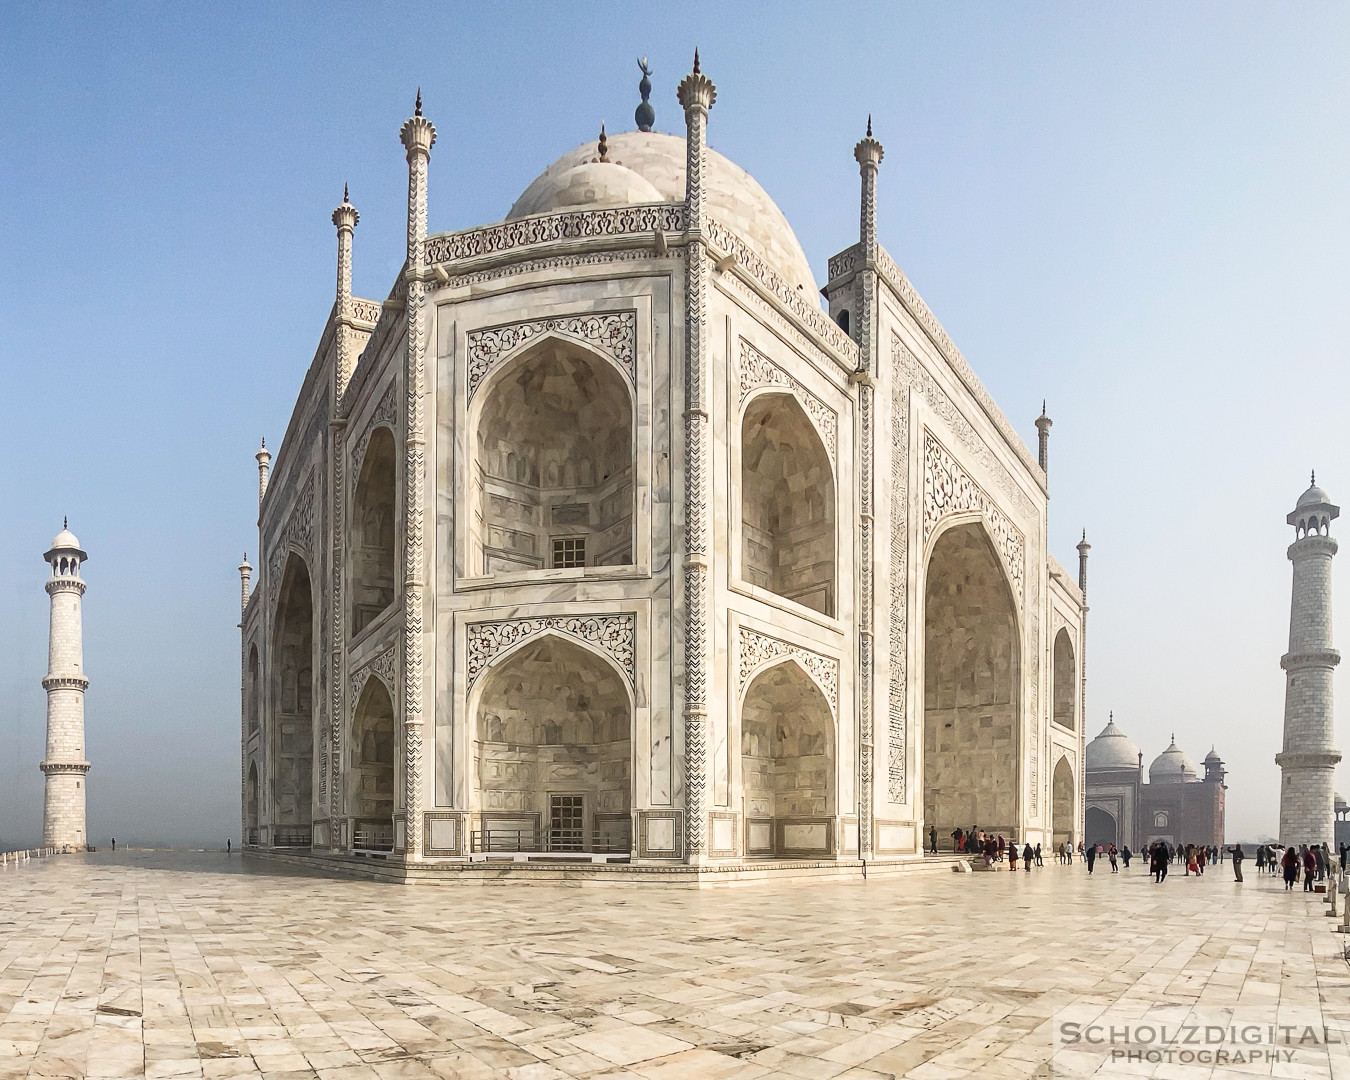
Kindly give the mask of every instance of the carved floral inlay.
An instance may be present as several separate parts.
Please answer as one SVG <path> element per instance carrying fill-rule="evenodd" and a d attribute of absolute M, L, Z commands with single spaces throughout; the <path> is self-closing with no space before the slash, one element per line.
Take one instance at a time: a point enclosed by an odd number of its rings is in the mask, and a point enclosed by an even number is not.
<path fill-rule="evenodd" d="M 837 414 L 793 377 L 742 338 L 740 342 L 739 395 L 738 407 L 743 406 L 750 393 L 764 386 L 781 386 L 790 391 L 798 400 L 810 417 L 822 438 L 832 463 L 835 463 L 837 448 Z"/>
<path fill-rule="evenodd" d="M 587 313 L 524 321 L 471 332 L 467 335 L 468 370 L 467 395 L 470 401 L 483 381 L 494 367 L 541 335 L 552 333 L 578 340 L 611 356 L 636 384 L 636 313 L 632 311 Z"/>
<path fill-rule="evenodd" d="M 382 425 L 392 428 L 396 427 L 398 412 L 397 389 L 395 381 L 391 381 L 369 416 L 361 434 L 354 444 L 351 456 L 353 478 L 359 477 L 359 471 L 364 459 L 365 453 L 376 428 Z"/>
<path fill-rule="evenodd" d="M 502 652 L 530 638 L 549 632 L 577 639 L 599 648 L 612 656 L 632 686 L 636 686 L 635 637 L 635 617 L 632 613 L 589 616 L 557 616 L 474 623 L 467 625 L 467 690 L 471 688 L 493 659 Z"/>
<path fill-rule="evenodd" d="M 1010 576 L 1019 602 L 1024 598 L 1024 575 L 1025 548 L 1023 536 L 1009 518 L 929 431 L 924 432 L 924 538 L 925 544 L 943 517 L 956 513 L 978 510 L 994 537 L 995 546 Z"/>
<path fill-rule="evenodd" d="M 798 661 L 818 684 L 828 700 L 832 711 L 837 711 L 839 671 L 838 660 L 809 650 L 801 646 L 764 635 L 744 627 L 740 627 L 738 637 L 738 697 L 744 693 L 748 684 L 759 669 L 779 658 L 790 657 Z"/>

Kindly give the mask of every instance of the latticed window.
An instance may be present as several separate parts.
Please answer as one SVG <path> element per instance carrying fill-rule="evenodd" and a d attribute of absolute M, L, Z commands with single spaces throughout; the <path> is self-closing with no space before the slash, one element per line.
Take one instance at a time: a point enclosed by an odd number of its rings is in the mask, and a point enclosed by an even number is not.
<path fill-rule="evenodd" d="M 586 566 L 585 537 L 559 537 L 552 540 L 552 567 L 557 568 L 567 568 L 582 567 Z"/>

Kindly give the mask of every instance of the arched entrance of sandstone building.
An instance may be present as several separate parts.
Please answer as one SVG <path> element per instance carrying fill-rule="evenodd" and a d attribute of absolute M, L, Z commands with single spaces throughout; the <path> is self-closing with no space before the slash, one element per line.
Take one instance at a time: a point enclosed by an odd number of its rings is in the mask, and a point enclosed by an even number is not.
<path fill-rule="evenodd" d="M 923 785 L 924 832 L 931 825 L 944 837 L 958 827 L 1012 835 L 1019 832 L 1020 748 L 1020 696 L 1021 674 L 1018 621 L 1013 595 L 1000 560 L 982 523 L 974 521 L 948 528 L 937 538 L 928 562 L 924 592 Z"/>
<path fill-rule="evenodd" d="M 250 762 L 247 777 L 245 799 L 245 831 L 244 842 L 248 845 L 256 845 L 258 841 L 259 811 L 259 795 L 258 772 L 256 762 Z"/>
<path fill-rule="evenodd" d="M 1056 845 L 1060 843 L 1073 843 L 1075 828 L 1074 799 L 1075 785 L 1072 770 L 1067 757 L 1061 757 L 1054 768 L 1052 776 L 1052 843 Z"/>
<path fill-rule="evenodd" d="M 833 829 L 835 810 L 835 738 L 833 713 L 821 689 L 795 661 L 785 661 L 760 672 L 747 687 L 741 708 L 741 771 L 747 856 L 799 854 L 834 856 L 835 848 Z"/>
<path fill-rule="evenodd" d="M 1115 817 L 1107 811 L 1099 807 L 1088 807 L 1085 814 L 1085 842 L 1089 844 L 1099 844 L 1103 845 L 1119 843 L 1118 825 Z"/>
<path fill-rule="evenodd" d="M 836 506 L 834 478 L 828 454 L 818 432 L 793 394 L 765 393 L 752 399 L 743 416 L 741 456 L 742 532 L 741 577 L 748 582 L 833 617 L 835 611 L 836 575 Z"/>
<path fill-rule="evenodd" d="M 367 444 L 353 498 L 351 517 L 351 625 L 353 634 L 358 634 L 393 604 L 395 596 L 396 533 L 395 528 L 396 467 L 394 437 L 387 427 L 380 426 L 375 429 Z"/>
<path fill-rule="evenodd" d="M 309 572 L 303 560 L 293 553 L 286 562 L 274 626 L 270 672 L 272 707 L 270 711 L 268 739 L 269 799 L 271 832 L 270 844 L 280 847 L 309 847 L 312 840 L 312 813 L 314 710 L 317 698 L 314 692 L 314 639 L 312 594 Z"/>
<path fill-rule="evenodd" d="M 348 810 L 353 819 L 352 845 L 355 850 L 388 852 L 393 849 L 393 817 L 395 806 L 395 724 L 393 703 L 386 685 L 372 674 L 365 683 L 355 709 L 349 743 Z"/>
<path fill-rule="evenodd" d="M 609 360 L 572 341 L 550 336 L 504 365 L 478 389 L 470 416 L 475 454 L 471 467 L 470 573 L 481 574 L 632 564 L 634 548 L 634 473 L 635 449 L 632 396 L 626 379 Z"/>
<path fill-rule="evenodd" d="M 1055 722 L 1066 729 L 1075 730 L 1076 705 L 1078 696 L 1077 675 L 1073 648 L 1067 629 L 1061 628 L 1056 635 L 1053 653 L 1053 706 L 1052 717 Z"/>
<path fill-rule="evenodd" d="M 631 741 L 633 702 L 625 677 L 606 659 L 569 638 L 548 633 L 529 640 L 499 660 L 484 674 L 475 709 L 477 727 L 474 751 L 480 827 L 472 839 L 477 850 L 543 850 L 621 853 L 631 850 Z"/>

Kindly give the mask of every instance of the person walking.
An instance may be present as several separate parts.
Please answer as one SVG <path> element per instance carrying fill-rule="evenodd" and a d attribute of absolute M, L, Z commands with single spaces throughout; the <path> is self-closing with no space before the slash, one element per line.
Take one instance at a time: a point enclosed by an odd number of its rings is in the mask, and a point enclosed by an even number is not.
<path fill-rule="evenodd" d="M 1307 845 L 1301 845 L 1301 856 L 1304 873 L 1304 892 L 1313 892 L 1313 882 L 1316 871 L 1316 857 Z"/>
<path fill-rule="evenodd" d="M 929 835 L 929 848 L 931 854 L 937 854 L 937 834 L 935 825 L 930 824 Z M 959 844 L 954 844 L 954 850 L 959 851 Z M 953 834 L 954 841 L 956 839 L 955 833 Z"/>
<path fill-rule="evenodd" d="M 1265 845 L 1258 845 L 1255 854 L 1255 863 L 1259 875 L 1263 873 L 1265 868 L 1265 858 L 1266 850 Z"/>
<path fill-rule="evenodd" d="M 1086 859 L 1088 873 L 1090 876 L 1093 872 L 1097 853 L 1097 844 L 1091 844 L 1087 846 L 1085 855 Z"/>
<path fill-rule="evenodd" d="M 227 856 L 232 853 L 232 840 L 229 838 L 227 838 Z"/>
<path fill-rule="evenodd" d="M 1024 869 L 1026 872 L 1030 872 L 1032 868 L 1032 860 L 1036 857 L 1036 853 L 1032 848 L 1029 842 L 1024 845 L 1022 853 Z"/>
<path fill-rule="evenodd" d="M 1286 891 L 1292 890 L 1294 884 L 1298 877 L 1299 861 L 1297 851 L 1291 846 L 1284 848 L 1284 853 L 1281 860 Z"/>
<path fill-rule="evenodd" d="M 1118 861 L 1118 853 L 1114 844 L 1108 845 L 1107 852 L 1111 868 L 1111 872 L 1114 874 L 1119 872 Z"/>
<path fill-rule="evenodd" d="M 1015 836 L 1009 839 L 1007 850 L 1009 864 L 1011 872 L 1016 872 L 1019 854 Z"/>
<path fill-rule="evenodd" d="M 1344 875 L 1347 869 L 1347 858 L 1350 853 L 1350 847 L 1342 841 L 1339 846 L 1339 859 L 1341 871 Z"/>
<path fill-rule="evenodd" d="M 1234 845 L 1232 852 L 1232 863 L 1236 882 L 1243 883 L 1242 867 L 1242 863 L 1245 857 L 1241 845 Z"/>
<path fill-rule="evenodd" d="M 1035 857 L 1035 863 L 1038 868 L 1044 867 L 1042 852 L 1042 847 L 1041 843 L 1037 843 L 1034 853 Z"/>
<path fill-rule="evenodd" d="M 111 846 L 113 851 L 116 852 L 116 840 L 114 836 L 111 840 Z"/>
<path fill-rule="evenodd" d="M 1124 868 L 1128 869 L 1132 855 L 1131 849 L 1128 845 L 1124 845 L 1121 850 L 1121 856 Z"/>

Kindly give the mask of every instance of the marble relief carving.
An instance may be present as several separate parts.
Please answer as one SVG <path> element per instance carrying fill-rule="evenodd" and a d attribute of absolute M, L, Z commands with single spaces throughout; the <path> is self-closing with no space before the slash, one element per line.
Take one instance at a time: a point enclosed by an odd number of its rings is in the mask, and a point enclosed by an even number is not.
<path fill-rule="evenodd" d="M 821 688 L 827 699 L 833 712 L 837 713 L 838 697 L 839 665 L 837 659 L 813 652 L 803 647 L 762 634 L 741 626 L 738 635 L 738 675 L 737 694 L 743 695 L 748 684 L 756 673 L 771 661 L 784 657 L 791 657 L 799 662 Z"/>
<path fill-rule="evenodd" d="M 392 380 L 372 411 L 359 438 L 355 441 L 351 456 L 353 481 L 359 477 L 360 470 L 368 444 L 377 427 L 382 425 L 394 428 L 397 422 L 397 386 Z"/>
<path fill-rule="evenodd" d="M 367 662 L 349 675 L 349 687 L 348 711 L 354 714 L 360 693 L 369 677 L 374 675 L 382 681 L 389 693 L 392 701 L 398 701 L 397 666 L 397 644 L 391 644 L 387 649 Z"/>
<path fill-rule="evenodd" d="M 436 264 L 512 251 L 532 245 L 579 239 L 616 237 L 660 231 L 670 234 L 684 233 L 686 226 L 685 207 L 679 203 L 647 205 L 543 215 L 508 221 L 485 227 L 452 234 L 431 237 L 425 243 L 426 263 Z"/>
<path fill-rule="evenodd" d="M 574 638 L 601 649 L 612 657 L 623 672 L 631 687 L 636 687 L 635 616 L 629 613 L 592 616 L 555 616 L 474 623 L 467 625 L 467 689 L 471 689 L 479 677 L 498 654 L 532 637 L 548 632 Z"/>
<path fill-rule="evenodd" d="M 994 545 L 1008 572 L 1019 602 L 1024 601 L 1025 547 L 1023 536 L 1007 516 L 930 432 L 924 431 L 924 462 L 923 537 L 925 544 L 942 518 L 951 514 L 967 511 L 977 511 L 982 515 L 994 538 Z"/>
<path fill-rule="evenodd" d="M 612 357 L 620 366 L 632 383 L 636 383 L 636 313 L 632 311 L 587 313 L 524 321 L 470 332 L 467 336 L 468 369 L 467 374 L 467 397 L 470 402 L 479 386 L 494 367 L 542 335 L 553 333 L 578 340 Z"/>
<path fill-rule="evenodd" d="M 292 546 L 300 548 L 307 556 L 311 575 L 317 575 L 318 569 L 313 560 L 314 517 L 315 511 L 314 472 L 311 468 L 306 471 L 306 479 L 294 501 L 288 500 L 280 505 L 291 504 L 294 508 L 274 543 L 268 565 L 268 582 L 269 608 L 273 607 L 287 556 Z"/>
<path fill-rule="evenodd" d="M 838 421 L 836 413 L 794 378 L 742 338 L 739 342 L 740 347 L 739 366 L 739 406 L 743 406 L 750 393 L 764 386 L 780 386 L 790 391 L 798 400 L 812 420 L 824 442 L 832 464 L 836 463 Z"/>
<path fill-rule="evenodd" d="M 909 434 L 909 387 L 895 370 L 892 380 L 891 416 L 892 436 L 891 459 L 890 546 L 890 598 L 889 643 L 890 655 L 887 764 L 888 798 L 891 803 L 903 803 L 907 797 L 907 618 Z"/>

